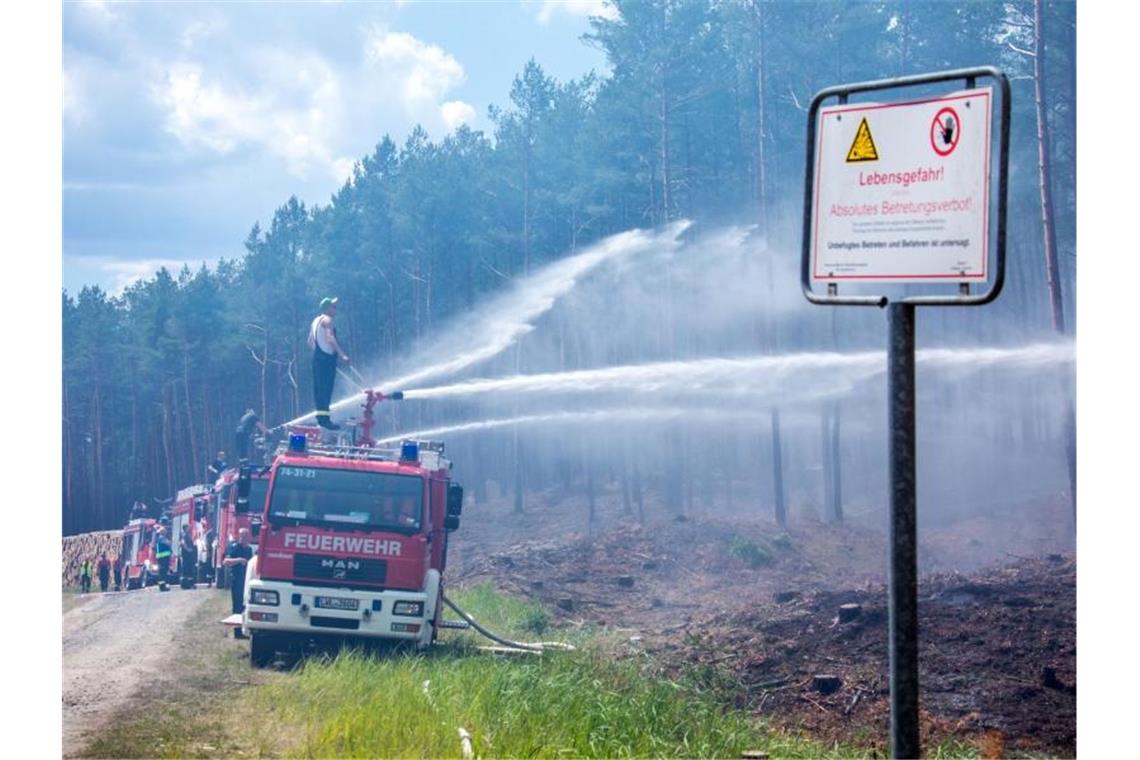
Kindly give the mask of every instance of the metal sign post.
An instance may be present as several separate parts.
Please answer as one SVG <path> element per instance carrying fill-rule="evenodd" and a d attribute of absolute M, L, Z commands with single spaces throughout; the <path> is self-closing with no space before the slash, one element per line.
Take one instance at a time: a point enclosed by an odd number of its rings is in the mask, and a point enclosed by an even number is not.
<path fill-rule="evenodd" d="M 830 87 L 816 94 L 809 109 L 801 280 L 805 297 L 814 304 L 889 306 L 888 402 L 890 482 L 889 555 L 889 638 L 892 757 L 916 758 L 920 755 L 918 682 L 915 307 L 919 305 L 982 305 L 997 298 L 1004 284 L 1010 105 L 1008 78 L 991 66 Z M 965 83 L 965 90 L 903 101 L 848 103 L 851 95 L 947 82 Z M 839 287 L 848 283 L 880 286 L 909 283 L 957 285 L 955 293 L 929 295 L 840 295 Z M 997 184 L 992 181 L 993 87 L 976 88 L 978 78 L 988 78 L 997 86 L 1000 103 Z M 970 286 L 989 282 L 989 290 L 973 294 Z M 826 286 L 826 294 L 813 292 L 813 284 Z M 838 105 L 822 108 L 831 97 Z"/>

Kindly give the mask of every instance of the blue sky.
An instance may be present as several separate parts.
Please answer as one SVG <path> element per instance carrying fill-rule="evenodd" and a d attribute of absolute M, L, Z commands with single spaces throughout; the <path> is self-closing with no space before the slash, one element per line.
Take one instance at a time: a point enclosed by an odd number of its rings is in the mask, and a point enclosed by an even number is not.
<path fill-rule="evenodd" d="M 293 193 L 308 204 L 324 204 L 350 174 L 352 162 L 369 153 L 385 133 L 400 143 L 418 122 L 437 140 L 462 123 L 491 132 L 487 106 L 507 104 L 511 81 L 531 56 L 551 75 L 563 81 L 606 66 L 603 54 L 580 41 L 591 14 L 612 12 L 599 0 L 467 2 L 119 3 L 82 0 L 63 4 L 63 286 L 70 294 L 91 283 L 116 293 L 134 278 L 150 276 L 161 264 L 174 268 L 241 256 L 243 241 L 256 220 L 266 224 L 275 209 Z"/>

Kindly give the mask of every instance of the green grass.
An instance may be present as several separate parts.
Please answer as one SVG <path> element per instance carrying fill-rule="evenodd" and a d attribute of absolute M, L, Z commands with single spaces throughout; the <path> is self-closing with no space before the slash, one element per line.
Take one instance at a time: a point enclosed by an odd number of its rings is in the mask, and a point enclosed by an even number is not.
<path fill-rule="evenodd" d="M 470 732 L 476 757 L 737 757 L 744 749 L 764 749 L 778 757 L 827 755 L 827 748 L 766 731 L 746 714 L 728 709 L 723 695 L 691 678 L 680 684 L 666 682 L 642 670 L 645 662 L 632 659 L 614 663 L 586 634 L 575 635 L 579 651 L 513 656 L 492 655 L 470 647 L 483 641 L 466 632 L 458 636 L 448 632 L 445 644 L 427 653 L 401 652 L 377 658 L 347 651 L 331 659 L 310 661 L 288 681 L 260 687 L 249 701 L 269 725 L 289 725 L 301 738 L 286 754 L 309 757 L 455 757 L 460 755 L 459 728 Z M 541 606 L 497 593 L 489 583 L 454 593 L 455 602 L 495 632 L 520 640 L 546 627 L 548 618 Z M 565 640 L 564 631 L 548 632 L 544 638 Z"/>
<path fill-rule="evenodd" d="M 714 697 L 675 684 L 643 678 L 635 663 L 614 664 L 595 652 L 505 658 L 486 655 L 446 653 L 430 656 L 407 654 L 378 659 L 345 652 L 329 663 L 311 663 L 289 683 L 265 686 L 257 697 L 270 723 L 284 722 L 300 729 L 303 739 L 288 755 L 312 757 L 452 757 L 460 755 L 459 727 L 471 733 L 475 752 L 480 757 L 679 757 L 738 756 L 742 750 L 771 744 L 746 716 L 725 711 Z M 795 749 L 783 746 L 780 755 L 817 756 L 820 747 Z"/>
<path fill-rule="evenodd" d="M 764 724 L 730 705 L 736 683 L 718 673 L 693 669 L 678 684 L 661 679 L 647 656 L 613 661 L 592 631 L 548 629 L 549 617 L 540 604 L 507 596 L 485 583 L 451 593 L 455 601 L 484 625 L 510 638 L 572 641 L 578 651 L 502 656 L 474 648 L 488 642 L 471 632 L 443 631 L 440 645 L 424 653 L 407 650 L 370 655 L 347 649 L 335 657 L 312 657 L 290 672 L 250 670 L 243 646 L 215 630 L 228 599 L 211 600 L 185 633 L 187 649 L 198 652 L 187 673 L 171 673 L 175 681 L 162 687 L 163 702 L 150 701 L 130 718 L 108 727 L 83 753 L 90 757 L 460 757 L 459 727 L 471 733 L 475 757 L 738 757 L 746 749 L 764 750 L 772 757 L 864 757 L 867 750 L 819 743 L 766 728 Z M 976 757 L 977 749 L 965 743 L 928 748 L 930 757 Z"/>

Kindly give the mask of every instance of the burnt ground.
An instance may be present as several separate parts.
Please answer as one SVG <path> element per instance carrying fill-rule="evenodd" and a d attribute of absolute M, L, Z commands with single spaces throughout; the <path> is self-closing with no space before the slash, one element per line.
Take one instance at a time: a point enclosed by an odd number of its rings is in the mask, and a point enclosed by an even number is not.
<path fill-rule="evenodd" d="M 562 626 L 591 626 L 605 631 L 616 656 L 648 656 L 662 675 L 672 677 L 684 671 L 730 689 L 738 705 L 788 730 L 805 730 L 817 738 L 853 743 L 884 754 L 889 725 L 885 535 L 853 519 L 839 526 L 801 518 L 785 534 L 768 521 L 711 514 L 639 525 L 614 504 L 591 529 L 584 521 L 585 503 L 553 499 L 532 505 L 524 516 L 513 515 L 505 502 L 469 508 L 451 549 L 450 584 L 492 580 L 500 587 L 543 602 Z M 979 518 L 926 528 L 920 535 L 921 576 L 919 594 L 921 715 L 924 747 L 950 738 L 974 743 L 983 756 L 1034 753 L 1068 757 L 1076 754 L 1076 653 L 1075 560 L 1062 501 L 1023 504 Z M 818 674 L 838 677 L 839 689 L 825 695 L 813 683 Z M 860 604 L 860 612 L 849 622 L 838 622 L 840 605 Z"/>

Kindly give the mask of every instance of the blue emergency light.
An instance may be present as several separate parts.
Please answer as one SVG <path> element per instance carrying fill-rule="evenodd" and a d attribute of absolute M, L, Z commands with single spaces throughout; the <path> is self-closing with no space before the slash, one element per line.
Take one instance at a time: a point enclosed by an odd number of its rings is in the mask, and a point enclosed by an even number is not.
<path fill-rule="evenodd" d="M 414 441 L 404 441 L 401 445 L 401 452 L 400 457 L 401 461 L 418 461 L 419 447 L 418 442 Z"/>
<path fill-rule="evenodd" d="M 290 434 L 289 443 L 289 451 L 296 453 L 303 453 L 306 451 L 307 439 L 305 434 L 301 433 Z"/>

